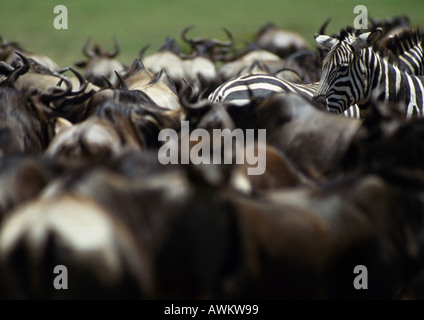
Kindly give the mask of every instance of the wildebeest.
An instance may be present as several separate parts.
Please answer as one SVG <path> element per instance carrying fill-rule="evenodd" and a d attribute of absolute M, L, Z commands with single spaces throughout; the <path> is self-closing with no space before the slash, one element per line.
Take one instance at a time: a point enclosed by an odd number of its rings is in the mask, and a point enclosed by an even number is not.
<path fill-rule="evenodd" d="M 55 71 L 59 71 L 60 69 L 57 63 L 53 61 L 50 57 L 42 54 L 37 54 L 24 49 L 19 43 L 15 42 L 10 42 L 5 39 L 0 35 L 0 61 L 3 61 L 10 65 L 11 65 L 18 59 L 19 61 L 19 55 L 16 54 L 16 50 L 26 56 L 30 59 L 32 59 L 46 68 L 52 72 Z"/>
<path fill-rule="evenodd" d="M 273 23 L 268 23 L 263 26 L 257 33 L 254 41 L 262 48 L 272 52 L 283 58 L 292 53 L 296 51 L 304 50 L 310 47 L 308 42 L 299 34 L 295 32 L 290 30 L 286 30 L 279 28 Z"/>
<path fill-rule="evenodd" d="M 226 101 L 208 101 L 186 80 L 177 88 L 167 69 L 151 70 L 140 57 L 125 73 L 116 72 L 117 84 L 99 88 L 73 69 L 65 68 L 56 72 L 45 70 L 20 52 L 14 64 L 0 63 L 0 138 L 2 150 L 0 164 L 0 297 L 6 299 L 322 299 L 404 299 L 422 297 L 424 185 L 423 160 L 423 119 L 406 119 L 401 103 L 385 104 L 371 99 L 366 119 L 349 119 L 332 114 L 314 102 L 290 93 L 281 93 L 258 97 L 246 91 L 247 103 L 240 105 Z M 247 143 L 240 148 L 231 148 L 229 159 L 235 160 L 239 151 L 244 162 L 212 163 L 192 161 L 162 164 L 159 151 L 167 141 L 158 139 L 163 128 L 175 133 L 178 153 L 197 151 L 200 158 L 219 149 L 222 161 L 226 137 L 232 147 L 241 135 Z M 230 50 L 226 46 L 214 49 L 216 67 L 245 56 L 252 57 L 261 50 Z M 355 289 L 356 269 L 359 265 L 368 268 L 368 290 Z M 254 59 L 238 71 L 249 73 L 267 69 L 274 64 Z M 248 169 L 256 165 L 245 160 L 265 154 L 263 175 L 250 175 Z M 68 290 L 56 290 L 57 280 L 66 275 L 54 273 L 57 266 L 66 267 Z M 295 62 L 305 66 L 303 53 L 299 50 L 291 56 Z M 196 50 L 203 50 L 200 37 L 191 51 L 198 58 Z M 266 141 L 259 139 L 259 129 L 266 129 Z M 172 51 L 183 62 L 170 43 L 165 56 Z M 284 60 L 271 53 L 277 64 Z M 206 141 L 210 143 L 204 148 L 197 148 Z M 213 137 L 217 129 L 223 136 Z M 214 81 L 222 81 L 218 73 Z"/>
<path fill-rule="evenodd" d="M 131 67 L 121 78 L 121 87 L 134 91 L 141 91 L 148 95 L 157 105 L 163 108 L 171 110 L 177 110 L 181 108 L 176 88 L 173 82 L 168 75 L 166 71 L 162 70 L 155 74 L 148 70 L 139 59 L 135 59 Z"/>
<path fill-rule="evenodd" d="M 115 38 L 114 45 L 115 47 L 113 52 L 104 51 L 98 43 L 94 44 L 93 49 L 89 49 L 90 38 L 88 39 L 82 49 L 83 53 L 88 59 L 87 61 L 75 62 L 76 66 L 84 69 L 84 77 L 95 85 L 101 87 L 105 87 L 116 84 L 118 79 L 115 72 L 123 73 L 125 70 L 125 66 L 119 61 L 116 58 L 120 51 L 119 44 Z"/>
<path fill-rule="evenodd" d="M 301 172 L 311 178 L 319 180 L 325 179 L 329 175 L 337 174 L 340 162 L 361 124 L 360 120 L 345 117 L 341 118 L 336 115 L 330 114 L 321 110 L 302 97 L 290 93 L 288 94 L 276 94 L 263 102 L 259 107 L 256 127 L 267 129 L 267 142 L 283 152 Z"/>
<path fill-rule="evenodd" d="M 140 59 L 146 69 L 150 71 L 154 74 L 159 72 L 163 70 L 167 73 L 177 88 L 177 89 L 181 87 L 183 82 L 184 74 L 184 68 L 180 54 L 180 50 L 177 43 L 174 39 L 168 37 L 158 51 L 152 54 L 148 55 L 144 55 L 144 51 L 148 48 L 145 48 L 140 51 Z"/>

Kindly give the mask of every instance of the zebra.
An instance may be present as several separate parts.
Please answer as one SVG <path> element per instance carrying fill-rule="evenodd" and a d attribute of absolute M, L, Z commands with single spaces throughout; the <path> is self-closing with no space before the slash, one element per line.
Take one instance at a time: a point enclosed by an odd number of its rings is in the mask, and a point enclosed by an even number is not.
<path fill-rule="evenodd" d="M 419 29 L 407 29 L 401 33 L 387 39 L 383 44 L 379 52 L 383 55 L 393 56 L 397 61 L 399 69 L 416 76 L 424 76 L 424 33 Z"/>
<path fill-rule="evenodd" d="M 223 84 L 208 96 L 208 100 L 214 102 L 228 101 L 234 104 L 244 104 L 250 101 L 250 97 L 265 97 L 276 92 L 283 91 L 294 92 L 310 99 L 312 99 L 315 92 L 318 86 L 319 82 L 304 84 L 299 84 L 281 80 L 268 74 L 257 74 L 255 75 L 247 75 L 231 79 Z M 395 61 L 401 70 L 411 74 L 419 76 L 424 75 L 424 53 L 423 48 L 424 34 L 419 30 L 414 30 L 410 29 L 400 34 L 388 39 L 380 48 L 372 48 L 388 57 L 391 61 Z M 361 112 L 359 107 L 355 104 L 343 112 L 344 116 L 357 118 L 361 117 Z M 355 33 L 354 29 L 348 28 L 344 31 L 353 37 Z"/>
<path fill-rule="evenodd" d="M 330 50 L 323 61 L 323 70 L 321 79 L 313 97 L 318 102 L 325 103 L 330 111 L 342 113 L 355 103 L 363 107 L 369 102 L 371 97 L 376 96 L 378 101 L 405 103 L 407 119 L 424 115 L 424 76 L 417 76 L 401 70 L 396 62 L 392 62 L 372 49 L 373 44 L 379 39 L 382 33 L 382 29 L 378 28 L 370 32 L 354 35 L 346 31 L 342 31 L 339 38 L 315 34 L 315 39 L 318 44 Z"/>
<path fill-rule="evenodd" d="M 237 105 L 243 105 L 250 102 L 252 97 L 259 98 L 265 98 L 277 92 L 290 92 L 298 94 L 311 100 L 318 86 L 318 82 L 303 84 L 296 83 L 281 79 L 269 74 L 250 74 L 238 77 L 237 77 L 227 81 L 216 89 L 209 95 L 208 100 L 212 102 L 228 102 Z M 345 116 L 356 118 L 360 118 L 361 113 L 357 106 L 353 106 L 344 112 Z"/>

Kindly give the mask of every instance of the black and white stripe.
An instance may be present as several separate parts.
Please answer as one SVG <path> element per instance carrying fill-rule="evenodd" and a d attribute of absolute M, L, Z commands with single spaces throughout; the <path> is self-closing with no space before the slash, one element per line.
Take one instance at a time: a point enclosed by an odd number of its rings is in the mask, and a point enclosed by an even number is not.
<path fill-rule="evenodd" d="M 398 66 L 391 63 L 370 48 L 381 34 L 381 28 L 355 37 L 344 35 L 340 40 L 325 36 L 316 36 L 318 44 L 331 45 L 331 49 L 323 63 L 323 73 L 318 87 L 313 98 L 320 100 L 325 100 L 327 105 L 330 110 L 341 113 L 348 109 L 352 104 L 365 105 L 373 94 L 379 101 L 405 103 L 407 118 L 424 115 L 424 77 L 412 75 L 404 71 L 400 70 Z M 333 40 L 328 42 L 327 37 Z"/>
<path fill-rule="evenodd" d="M 243 104 L 249 102 L 251 97 L 266 97 L 273 93 L 283 91 L 288 91 L 297 93 L 301 95 L 312 96 L 318 84 L 313 83 L 309 85 L 301 85 L 280 79 L 274 76 L 266 74 L 249 74 L 229 80 L 219 87 L 209 96 L 209 100 L 215 102 L 231 101 L 233 103 Z"/>
<path fill-rule="evenodd" d="M 424 76 L 424 33 L 418 29 L 409 29 L 388 39 L 384 44 L 383 49 L 387 51 L 398 60 L 397 64 L 400 70 L 418 76 Z"/>
<path fill-rule="evenodd" d="M 220 86 L 209 96 L 209 100 L 215 102 L 226 101 L 235 104 L 244 104 L 249 102 L 252 97 L 266 97 L 276 92 L 280 92 L 284 91 L 297 93 L 307 98 L 312 98 L 317 88 L 319 83 L 299 84 L 285 81 L 271 75 L 265 74 L 255 74 L 242 76 L 228 81 Z M 423 48 L 424 34 L 419 30 L 409 30 L 398 35 L 386 42 L 385 47 L 379 49 L 391 54 L 387 57 L 387 61 L 394 61 L 400 70 L 412 75 L 420 76 L 424 75 L 424 52 Z M 346 94 L 335 94 L 329 99 L 337 101 L 340 100 L 344 101 L 346 105 L 350 105 L 349 109 L 334 108 L 330 108 L 330 111 L 335 111 L 349 117 L 359 118 L 361 114 L 358 105 L 353 103 L 353 99 L 348 98 L 353 95 L 359 95 L 362 84 L 354 82 L 352 87 L 346 87 Z M 348 66 L 348 60 L 344 58 L 349 56 L 349 52 L 343 52 L 343 48 L 335 54 L 338 61 L 342 64 Z M 345 37 L 352 39 L 356 38 L 353 30 L 347 30 Z M 332 45 L 333 38 L 326 38 L 327 44 Z"/>
<path fill-rule="evenodd" d="M 253 97 L 264 98 L 278 92 L 292 92 L 303 96 L 311 100 L 318 85 L 319 82 L 307 84 L 299 84 L 283 80 L 268 74 L 251 74 L 235 78 L 226 82 L 220 86 L 213 92 L 209 95 L 208 100 L 212 102 L 230 102 L 234 104 L 242 105 L 250 102 Z M 354 106 L 345 111 L 344 115 L 349 117 L 360 118 L 360 109 Z"/>

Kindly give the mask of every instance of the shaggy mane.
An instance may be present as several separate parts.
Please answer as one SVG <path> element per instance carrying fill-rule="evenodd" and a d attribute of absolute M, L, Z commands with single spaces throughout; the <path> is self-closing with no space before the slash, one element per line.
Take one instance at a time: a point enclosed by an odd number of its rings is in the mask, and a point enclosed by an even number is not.
<path fill-rule="evenodd" d="M 415 47 L 419 46 L 424 47 L 424 32 L 419 28 L 414 29 L 408 29 L 394 36 L 380 42 L 378 41 L 373 45 L 372 50 L 393 65 L 398 65 L 399 61 L 398 57 Z M 352 36 L 358 36 L 364 32 L 360 29 L 356 29 L 351 26 L 348 26 L 343 29 L 337 34 L 333 35 L 333 37 L 338 39 L 339 43 L 347 39 Z M 338 45 L 331 49 L 327 56 L 337 49 Z"/>
<path fill-rule="evenodd" d="M 408 29 L 398 34 L 391 38 L 389 38 L 385 41 L 383 46 L 391 53 L 396 56 L 399 56 L 403 54 L 413 48 L 420 45 L 423 46 L 424 36 L 423 31 L 418 28 L 414 29 Z"/>

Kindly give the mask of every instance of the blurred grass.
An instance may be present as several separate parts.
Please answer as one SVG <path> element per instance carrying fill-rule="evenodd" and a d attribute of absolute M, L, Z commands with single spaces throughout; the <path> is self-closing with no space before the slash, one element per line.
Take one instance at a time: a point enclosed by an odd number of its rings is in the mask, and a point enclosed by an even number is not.
<path fill-rule="evenodd" d="M 226 40 L 222 27 L 228 28 L 234 35 L 238 46 L 242 46 L 245 39 L 252 40 L 255 33 L 267 22 L 272 22 L 282 28 L 293 30 L 300 33 L 313 45 L 313 35 L 327 18 L 332 18 L 326 33 L 337 32 L 342 28 L 352 24 L 356 15 L 352 12 L 355 6 L 361 4 L 367 6 L 369 16 L 382 19 L 402 14 L 408 15 L 414 25 L 423 26 L 422 21 L 424 9 L 424 0 L 378 0 L 356 1 L 323 0 L 319 1 L 307 0 L 148 0 L 137 1 L 121 0 L 39 0 L 35 1 L 25 0 L 16 0 L 10 1 L 0 0 L 0 34 L 9 41 L 18 41 L 26 50 L 49 55 L 62 67 L 73 65 L 77 61 L 84 59 L 81 49 L 88 37 L 99 43 L 105 50 L 113 50 L 112 38 L 116 36 L 121 47 L 121 52 L 117 59 L 129 65 L 137 57 L 140 49 L 149 43 L 148 54 L 156 51 L 164 42 L 167 36 L 176 39 L 183 49 L 188 50 L 181 40 L 180 34 L 183 28 L 192 24 L 196 27 L 189 32 L 190 37 L 206 37 Z M 68 30 L 56 30 L 53 26 L 53 21 L 56 16 L 53 12 L 55 5 L 65 5 L 68 9 Z"/>

